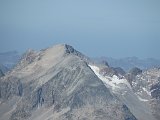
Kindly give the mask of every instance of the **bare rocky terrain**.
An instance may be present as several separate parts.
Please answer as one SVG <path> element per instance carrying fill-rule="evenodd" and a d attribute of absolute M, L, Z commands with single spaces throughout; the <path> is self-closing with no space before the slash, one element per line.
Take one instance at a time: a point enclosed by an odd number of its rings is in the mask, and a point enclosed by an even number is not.
<path fill-rule="evenodd" d="M 142 72 L 140 69 L 136 68 L 127 73 L 123 69 L 110 67 L 105 61 L 101 64 L 97 64 L 81 53 L 76 50 L 71 46 L 65 44 L 61 44 L 40 51 L 28 50 L 22 57 L 18 64 L 10 71 L 5 74 L 0 71 L 0 120 L 159 120 L 160 104 L 159 100 L 160 96 L 159 88 L 160 84 L 159 82 L 160 72 L 159 68 L 150 69 Z"/>
<path fill-rule="evenodd" d="M 0 119 L 3 120 L 26 120 L 24 119 L 33 120 L 77 120 L 115 120 L 137 120 L 125 104 L 124 104 L 113 94 L 110 91 L 103 83 L 94 73 L 88 65 L 88 58 L 68 45 L 57 45 L 38 52 L 31 50 L 24 54 L 21 60 L 18 65 L 4 76 L 0 78 Z"/>

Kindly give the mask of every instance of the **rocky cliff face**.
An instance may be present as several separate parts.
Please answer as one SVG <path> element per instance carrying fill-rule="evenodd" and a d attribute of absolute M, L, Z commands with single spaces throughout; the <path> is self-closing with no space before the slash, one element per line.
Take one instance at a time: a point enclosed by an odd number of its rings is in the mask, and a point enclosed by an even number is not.
<path fill-rule="evenodd" d="M 150 69 L 145 71 L 141 74 L 137 75 L 133 81 L 132 80 L 133 91 L 139 96 L 140 100 L 145 102 L 150 107 L 153 114 L 157 119 L 158 120 L 160 119 L 160 114 L 159 116 L 160 108 L 160 69 L 158 68 L 152 68 L 154 69 Z"/>
<path fill-rule="evenodd" d="M 38 52 L 30 50 L 24 55 L 22 59 L 12 71 L 8 73 L 3 77 L 0 78 L 0 119 L 3 120 L 26 120 L 24 119 L 33 120 L 79 120 L 117 120 L 136 120 L 136 118 L 130 111 L 126 105 L 114 94 L 104 84 L 89 66 L 89 59 L 69 45 L 57 45 L 55 46 Z"/>

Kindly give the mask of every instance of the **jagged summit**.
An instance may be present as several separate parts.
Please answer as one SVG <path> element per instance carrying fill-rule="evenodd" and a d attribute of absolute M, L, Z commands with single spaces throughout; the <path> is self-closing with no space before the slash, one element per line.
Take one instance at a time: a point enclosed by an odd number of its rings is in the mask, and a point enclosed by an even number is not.
<path fill-rule="evenodd" d="M 76 52 L 81 53 L 79 52 L 72 47 L 71 45 L 65 44 L 56 44 L 58 45 L 54 45 L 43 50 L 40 51 L 51 51 L 49 52 L 53 51 L 51 52 L 56 52 L 57 54 L 62 52 L 63 53 L 78 53 Z"/>
<path fill-rule="evenodd" d="M 42 55 L 46 56 L 44 55 L 49 56 L 47 55 L 54 56 L 61 56 L 67 54 L 71 54 L 76 55 L 80 57 L 84 57 L 84 55 L 78 51 L 76 50 L 71 46 L 67 44 L 59 44 L 55 45 L 51 47 L 49 47 L 45 49 L 39 50 L 41 51 L 36 51 L 31 49 L 27 50 L 27 51 L 22 57 L 22 59 L 28 59 L 26 58 L 33 56 L 31 55 L 37 56 L 35 55 L 39 56 L 37 55 Z"/>
<path fill-rule="evenodd" d="M 88 57 L 87 57 L 78 51 L 73 48 L 72 46 L 65 44 L 60 44 L 38 51 L 37 51 L 30 49 L 23 55 L 20 61 L 15 67 L 9 74 L 10 75 L 5 77 L 13 76 L 17 77 L 20 79 L 23 77 L 27 77 L 26 83 L 27 81 L 31 81 L 33 79 L 38 79 L 41 75 L 45 74 L 48 70 L 53 69 L 53 67 L 54 67 L 59 64 L 68 64 L 69 61 L 73 61 L 77 60 L 77 63 L 81 62 L 81 61 L 86 64 L 89 60 Z M 63 61 L 68 60 L 65 62 Z"/>
<path fill-rule="evenodd" d="M 61 61 L 66 57 L 69 57 L 69 55 L 73 57 L 80 57 L 78 58 L 82 59 L 87 62 L 90 59 L 78 51 L 73 48 L 72 46 L 65 44 L 57 44 L 59 45 L 55 45 L 51 47 L 38 51 L 37 51 L 30 49 L 23 55 L 20 61 L 17 66 L 17 69 L 25 68 L 24 67 L 29 65 L 33 67 L 35 72 L 36 68 L 35 70 L 34 66 L 39 66 L 44 68 L 48 68 L 47 69 L 53 66 Z"/>
<path fill-rule="evenodd" d="M 54 51 L 61 50 L 56 53 L 58 54 L 60 52 L 64 54 L 68 54 L 66 55 L 70 54 L 75 55 L 82 58 L 83 60 L 84 58 L 87 59 L 89 58 L 87 57 L 80 52 L 75 49 L 70 45 L 66 44 L 58 44 L 54 46 L 48 48 L 47 50 Z"/>

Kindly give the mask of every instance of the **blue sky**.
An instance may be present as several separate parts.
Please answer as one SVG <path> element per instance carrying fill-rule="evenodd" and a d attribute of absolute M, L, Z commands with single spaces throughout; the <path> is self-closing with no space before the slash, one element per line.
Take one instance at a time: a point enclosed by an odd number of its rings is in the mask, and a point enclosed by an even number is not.
<path fill-rule="evenodd" d="M 108 56 L 118 58 L 132 56 L 136 56 L 141 58 L 145 58 L 152 57 L 160 59 L 160 6 L 160 0 L 0 0 L 0 52 L 3 52 L 12 50 L 16 50 L 20 52 L 23 52 L 29 48 L 38 49 L 46 48 L 55 44 L 61 43 L 65 43 L 69 44 L 73 46 L 80 51 L 87 55 L 92 57 L 103 56 Z"/>

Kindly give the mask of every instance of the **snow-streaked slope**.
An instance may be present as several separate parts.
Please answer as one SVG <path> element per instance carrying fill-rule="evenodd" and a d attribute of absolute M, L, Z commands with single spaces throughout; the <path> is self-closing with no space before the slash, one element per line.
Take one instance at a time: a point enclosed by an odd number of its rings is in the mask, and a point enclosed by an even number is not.
<path fill-rule="evenodd" d="M 152 109 L 152 113 L 155 115 L 158 120 L 160 119 L 160 93 L 159 95 L 160 91 L 160 68 L 151 68 L 153 69 L 149 69 L 145 71 L 144 70 L 142 74 L 136 76 L 134 80 L 133 78 L 132 85 L 132 86 L 134 93 L 140 96 L 141 100 L 147 101 L 147 103 L 149 102 Z"/>
<path fill-rule="evenodd" d="M 149 100 L 147 99 L 141 98 L 141 96 L 137 94 L 134 93 L 131 86 L 130 85 L 128 81 L 124 78 L 121 79 L 114 75 L 112 77 L 108 76 L 104 76 L 101 74 L 100 73 L 100 68 L 95 65 L 89 65 L 89 66 L 97 76 L 103 82 L 108 89 L 109 87 L 111 92 L 112 92 L 126 105 L 138 120 L 156 120 L 154 116 L 152 115 L 152 111 L 150 106 L 149 104 Z M 146 89 L 143 88 L 145 92 L 146 92 Z M 148 91 L 147 93 L 149 94 Z"/>
<path fill-rule="evenodd" d="M 127 80 L 125 79 L 121 79 L 119 78 L 115 75 L 111 76 L 113 77 L 105 76 L 102 75 L 98 72 L 100 72 L 100 68 L 94 65 L 89 65 L 89 66 L 94 72 L 98 77 L 99 79 L 103 81 L 104 84 L 108 87 L 112 88 L 113 92 L 115 92 L 113 91 L 117 89 L 115 88 L 120 88 L 118 89 L 124 88 L 119 85 L 125 85 L 123 86 L 127 87 L 131 89 L 131 87 Z"/>

